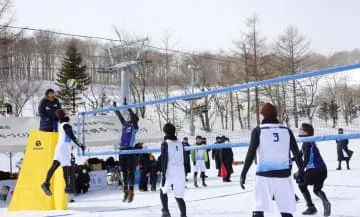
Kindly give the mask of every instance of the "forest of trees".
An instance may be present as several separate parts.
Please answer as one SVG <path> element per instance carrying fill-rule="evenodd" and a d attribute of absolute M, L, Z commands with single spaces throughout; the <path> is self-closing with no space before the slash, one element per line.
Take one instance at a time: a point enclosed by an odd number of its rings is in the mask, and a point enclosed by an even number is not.
<path fill-rule="evenodd" d="M 255 15 L 243 22 L 243 31 L 237 38 L 231 50 L 212 53 L 206 51 L 190 55 L 186 53 L 172 51 L 177 47 L 172 45 L 172 39 L 170 34 L 164 34 L 162 49 L 146 45 L 141 57 L 152 62 L 152 67 L 140 67 L 132 70 L 132 79 L 131 90 L 133 102 L 140 102 L 156 98 L 170 97 L 173 90 L 181 90 L 185 93 L 190 93 L 191 73 L 188 66 L 192 65 L 198 68 L 195 72 L 195 91 L 204 91 L 226 86 L 267 79 L 330 67 L 356 63 L 360 63 L 360 49 L 355 48 L 350 51 L 340 51 L 326 56 L 311 49 L 311 40 L 301 33 L 300 29 L 290 25 L 280 33 L 276 41 L 268 41 L 259 28 L 260 18 Z M 90 39 L 66 37 L 49 31 L 31 31 L 13 29 L 7 27 L 13 20 L 5 18 L 5 13 L 12 13 L 9 8 L 0 8 L 0 68 L 0 97 L 6 97 L 14 103 L 16 114 L 21 116 L 21 109 L 28 100 L 36 94 L 43 81 L 55 81 L 61 68 L 69 43 L 74 43 L 81 56 L 91 83 L 84 96 L 90 103 L 84 109 L 95 109 L 103 107 L 106 102 L 107 95 L 105 90 L 108 85 L 118 85 L 120 81 L 120 73 L 107 74 L 103 72 L 104 67 L 110 65 L 110 59 L 104 49 L 113 46 L 109 41 Z M 335 114 L 324 115 L 324 111 L 329 111 L 325 105 L 336 104 L 340 116 L 344 118 L 347 124 L 357 117 L 357 113 L 360 102 L 360 88 L 337 76 L 333 76 L 325 82 L 319 77 L 251 89 L 232 92 L 227 94 L 212 95 L 196 101 L 196 116 L 200 118 L 204 130 L 211 131 L 215 116 L 221 119 L 222 128 L 233 129 L 236 122 L 242 128 L 250 128 L 259 123 L 258 110 L 265 99 L 278 106 L 280 120 L 290 126 L 298 127 L 300 117 L 306 117 L 311 123 L 316 116 L 326 122 L 334 119 L 333 127 L 336 126 Z M 189 114 L 188 104 L 180 102 L 170 104 L 158 105 L 156 109 L 160 124 L 176 118 L 173 114 L 173 109 Z M 146 117 L 146 108 L 140 108 L 136 110 L 142 117 Z M 1 7 L 10 7 L 3 3 Z M 137 39 L 128 37 L 128 41 Z M 0 0 L 6 3 L 10 0 Z"/>

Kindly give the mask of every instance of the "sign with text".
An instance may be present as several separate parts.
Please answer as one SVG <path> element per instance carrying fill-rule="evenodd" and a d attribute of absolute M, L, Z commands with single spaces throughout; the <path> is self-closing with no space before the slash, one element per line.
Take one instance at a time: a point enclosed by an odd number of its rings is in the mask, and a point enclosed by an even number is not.
<path fill-rule="evenodd" d="M 38 129 L 39 125 L 39 117 L 0 117 L 0 152 L 23 152 L 31 129 Z M 83 133 L 85 137 L 85 146 L 93 146 L 116 145 L 118 144 L 122 129 L 122 125 L 116 116 L 86 116 L 84 126 Z M 139 123 L 140 128 L 137 135 L 137 141 L 142 142 L 162 142 L 162 134 L 159 128 L 155 127 L 157 123 L 150 120 L 141 119 Z M 77 121 L 75 117 L 72 117 L 71 123 L 75 132 L 78 130 L 77 125 Z M 39 144 L 34 146 L 34 149 L 40 149 L 43 147 Z"/>

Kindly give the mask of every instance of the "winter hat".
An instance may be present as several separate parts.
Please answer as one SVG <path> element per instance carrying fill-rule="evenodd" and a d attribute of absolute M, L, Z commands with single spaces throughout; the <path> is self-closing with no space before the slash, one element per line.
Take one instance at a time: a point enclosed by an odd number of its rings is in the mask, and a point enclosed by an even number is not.
<path fill-rule="evenodd" d="M 163 128 L 163 132 L 167 135 L 165 136 L 175 136 L 176 130 L 175 126 L 174 125 L 170 123 L 166 123 Z"/>
<path fill-rule="evenodd" d="M 201 139 L 203 138 L 199 135 L 197 137 L 196 135 L 196 140 Z"/>
<path fill-rule="evenodd" d="M 306 132 L 307 132 L 308 136 L 313 136 L 314 134 L 314 129 L 312 125 L 307 123 L 302 123 L 301 127 L 301 131 L 302 130 Z"/>
<path fill-rule="evenodd" d="M 262 107 L 260 111 L 260 114 L 262 114 L 264 118 L 264 119 L 268 119 L 270 117 L 277 117 L 277 110 L 276 106 L 275 106 L 270 103 L 265 103 Z"/>
<path fill-rule="evenodd" d="M 130 114 L 130 118 L 131 122 L 136 123 L 139 121 L 139 117 L 135 114 Z"/>
<path fill-rule="evenodd" d="M 339 134 L 343 133 L 343 128 L 339 128 L 338 131 L 338 133 L 341 133 Z"/>

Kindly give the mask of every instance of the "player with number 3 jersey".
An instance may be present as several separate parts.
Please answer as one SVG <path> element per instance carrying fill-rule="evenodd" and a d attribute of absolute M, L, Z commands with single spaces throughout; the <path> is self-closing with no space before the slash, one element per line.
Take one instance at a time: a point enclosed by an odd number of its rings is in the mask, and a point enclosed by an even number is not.
<path fill-rule="evenodd" d="M 252 217 L 264 217 L 264 212 L 272 212 L 272 198 L 274 197 L 282 217 L 292 217 L 296 209 L 296 203 L 294 195 L 295 194 L 290 176 L 291 176 L 290 157 L 290 151 L 292 152 L 299 169 L 298 181 L 300 182 L 303 176 L 303 162 L 294 136 L 291 130 L 278 122 L 277 115 L 277 111 L 275 106 L 269 103 L 263 105 L 260 113 L 263 117 L 262 123 L 252 131 L 250 143 L 243 169 L 241 174 L 240 185 L 244 189 L 246 175 L 257 154 L 257 161 L 255 189 L 255 205 Z"/>

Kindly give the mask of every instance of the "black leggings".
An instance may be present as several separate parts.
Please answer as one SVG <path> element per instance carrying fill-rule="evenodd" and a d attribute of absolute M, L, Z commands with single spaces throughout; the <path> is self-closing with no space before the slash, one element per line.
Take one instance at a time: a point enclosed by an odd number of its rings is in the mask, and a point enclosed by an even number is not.
<path fill-rule="evenodd" d="M 123 177 L 124 190 L 134 190 L 135 174 L 135 172 L 137 164 L 137 156 L 135 155 L 119 155 L 119 162 L 121 169 Z"/>
<path fill-rule="evenodd" d="M 310 193 L 308 190 L 307 186 L 309 185 L 313 185 L 313 192 L 318 196 L 322 189 L 324 184 L 324 182 L 327 177 L 327 172 L 326 168 L 323 168 L 319 169 L 310 169 L 305 172 L 304 177 L 304 182 L 299 184 L 299 188 L 303 195 L 308 207 L 310 207 L 314 206 L 313 202 L 312 201 Z"/>

